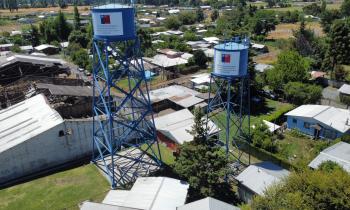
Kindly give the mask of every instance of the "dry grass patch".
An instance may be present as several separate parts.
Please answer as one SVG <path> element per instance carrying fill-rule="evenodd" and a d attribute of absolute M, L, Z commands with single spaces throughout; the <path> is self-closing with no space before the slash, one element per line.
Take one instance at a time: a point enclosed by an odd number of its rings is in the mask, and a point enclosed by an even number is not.
<path fill-rule="evenodd" d="M 275 30 L 270 32 L 267 38 L 270 39 L 285 39 L 292 38 L 293 36 L 293 30 L 297 30 L 299 28 L 300 24 L 301 23 L 294 23 L 296 24 L 288 23 L 282 23 L 284 24 L 279 24 L 277 25 Z M 320 23 L 316 22 L 307 22 L 306 24 L 306 28 L 313 30 L 316 36 L 324 36 L 324 33 Z"/>

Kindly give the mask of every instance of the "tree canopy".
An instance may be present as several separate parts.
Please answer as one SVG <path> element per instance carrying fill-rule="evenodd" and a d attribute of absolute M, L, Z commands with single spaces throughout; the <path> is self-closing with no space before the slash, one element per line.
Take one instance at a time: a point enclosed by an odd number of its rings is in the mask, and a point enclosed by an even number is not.
<path fill-rule="evenodd" d="M 299 172 L 292 172 L 287 179 L 282 182 L 281 184 L 275 185 L 267 190 L 264 196 L 255 197 L 251 205 L 252 209 L 263 209 L 267 210 L 284 209 L 318 209 L 322 210 L 337 209 L 350 209 L 350 175 L 338 166 L 334 166 L 334 163 L 325 163 L 326 165 L 321 166 L 321 170 L 315 170 L 305 169 Z"/>
<path fill-rule="evenodd" d="M 197 199 L 209 196 L 218 198 L 228 189 L 223 179 L 227 172 L 227 161 L 225 153 L 217 146 L 213 140 L 206 138 L 208 130 L 207 130 L 205 121 L 203 118 L 204 114 L 199 109 L 195 109 L 195 123 L 189 132 L 194 136 L 194 140 L 191 142 L 186 142 L 180 146 L 180 152 L 175 162 L 174 168 L 175 172 L 188 181 L 190 185 L 192 196 Z"/>
<path fill-rule="evenodd" d="M 278 57 L 275 67 L 267 71 L 266 78 L 268 84 L 271 88 L 275 90 L 279 90 L 283 89 L 284 85 L 290 82 L 301 82 L 306 81 L 309 77 L 309 72 L 310 64 L 309 60 L 303 57 L 295 51 L 283 51 Z"/>

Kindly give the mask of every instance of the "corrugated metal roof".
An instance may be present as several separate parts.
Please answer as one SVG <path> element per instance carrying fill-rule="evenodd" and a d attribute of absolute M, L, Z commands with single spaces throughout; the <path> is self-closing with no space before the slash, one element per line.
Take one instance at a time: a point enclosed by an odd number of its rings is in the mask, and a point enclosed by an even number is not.
<path fill-rule="evenodd" d="M 65 65 L 66 63 L 64 60 L 60 59 L 51 58 L 39 56 L 29 55 L 15 54 L 15 55 L 8 57 L 0 59 L 0 68 L 2 68 L 11 64 L 18 62 L 23 62 L 36 64 L 49 65 Z"/>
<path fill-rule="evenodd" d="M 52 48 L 57 49 L 59 48 L 53 45 L 45 44 L 41 44 L 43 45 L 40 45 L 34 48 L 37 49 L 35 50 L 41 51 L 45 49 Z"/>
<path fill-rule="evenodd" d="M 279 129 L 281 126 L 278 125 L 268 121 L 264 120 L 263 121 L 264 123 L 268 128 L 270 132 L 273 132 Z"/>
<path fill-rule="evenodd" d="M 318 168 L 320 164 L 326 161 L 332 161 L 337 163 L 350 173 L 350 144 L 344 142 L 340 142 L 327 148 L 321 152 L 320 153 L 315 159 L 310 162 L 309 167 L 316 169 Z"/>
<path fill-rule="evenodd" d="M 210 82 L 210 74 L 204 74 L 201 76 L 196 77 L 193 79 L 191 79 L 191 83 L 192 82 L 198 85 L 205 84 L 211 83 Z"/>
<path fill-rule="evenodd" d="M 161 132 L 166 136 L 171 139 L 175 142 L 179 144 L 183 144 L 185 142 L 189 142 L 193 140 L 193 136 L 187 132 L 189 131 L 187 130 L 191 130 L 193 125 L 194 125 L 194 117 L 192 113 L 187 109 L 182 110 L 158 117 L 154 119 L 155 125 L 157 130 Z M 211 121 L 208 122 L 208 126 L 210 129 L 209 134 L 213 134 L 218 133 L 220 129 Z"/>
<path fill-rule="evenodd" d="M 193 202 L 189 203 L 183 206 L 177 208 L 177 210 L 237 210 L 241 209 L 237 207 L 224 202 L 210 197 L 209 197 Z"/>
<path fill-rule="evenodd" d="M 188 107 L 188 104 L 192 101 L 193 103 L 194 99 L 189 97 L 194 97 L 200 94 L 200 93 L 196 91 L 186 87 L 178 85 L 173 85 L 167 87 L 154 90 L 150 91 L 150 99 L 152 102 L 156 102 L 168 99 L 174 102 L 175 103 L 179 103 L 179 101 L 189 98 L 189 99 L 188 103 L 184 101 L 182 101 L 183 105 L 187 105 L 184 107 Z M 203 99 L 194 101 L 199 103 L 205 100 Z"/>
<path fill-rule="evenodd" d="M 343 109 L 320 105 L 302 105 L 295 109 L 285 114 L 285 115 L 290 116 L 295 116 L 299 117 L 312 118 L 318 121 L 322 124 L 329 126 L 338 131 L 343 133 L 347 132 L 350 128 L 350 110 Z"/>
<path fill-rule="evenodd" d="M 339 92 L 345 94 L 350 95 L 350 85 L 347 84 L 343 84 L 338 90 Z"/>
<path fill-rule="evenodd" d="M 188 184 L 179 180 L 165 177 L 139 177 L 136 181 L 131 189 L 126 196 L 122 195 L 124 199 L 114 197 L 124 193 L 108 193 L 103 202 L 103 203 L 111 205 L 121 206 L 134 208 L 138 209 L 157 210 L 173 210 L 177 207 L 183 205 L 186 199 L 189 186 Z"/>
<path fill-rule="evenodd" d="M 259 195 L 263 195 L 264 191 L 270 186 L 280 181 L 285 177 L 289 175 L 289 171 L 278 166 L 270 162 L 266 161 L 267 162 L 263 162 L 251 165 L 245 169 L 242 173 L 239 174 L 236 178 L 240 183 L 254 192 Z"/>
<path fill-rule="evenodd" d="M 36 85 L 38 89 L 48 89 L 52 95 L 74 96 L 83 96 L 92 97 L 93 95 L 93 87 L 89 86 L 73 86 L 57 85 L 51 84 L 37 83 Z M 95 91 L 95 95 L 98 96 L 98 91 Z"/>
<path fill-rule="evenodd" d="M 105 204 L 101 203 L 97 203 L 86 201 L 87 202 L 83 202 L 80 207 L 80 210 L 143 210 L 141 209 L 137 209 L 133 208 L 123 207 L 112 205 Z"/>
<path fill-rule="evenodd" d="M 158 54 L 151 58 L 146 58 L 146 57 L 143 59 L 155 65 L 166 68 L 188 63 L 188 60 L 185 59 L 180 57 L 175 58 L 171 58 L 167 57 L 167 55 L 162 54 Z"/>
<path fill-rule="evenodd" d="M 55 110 L 51 108 L 46 99 L 45 96 L 40 94 L 26 100 L 20 103 L 14 105 L 6 109 L 0 111 L 0 152 L 4 151 L 8 149 L 48 130 L 64 122 L 62 118 Z"/>
<path fill-rule="evenodd" d="M 310 118 L 315 116 L 321 112 L 329 108 L 329 106 L 317 105 L 302 105 L 285 114 L 287 116 L 291 116 L 306 117 L 310 117 Z"/>

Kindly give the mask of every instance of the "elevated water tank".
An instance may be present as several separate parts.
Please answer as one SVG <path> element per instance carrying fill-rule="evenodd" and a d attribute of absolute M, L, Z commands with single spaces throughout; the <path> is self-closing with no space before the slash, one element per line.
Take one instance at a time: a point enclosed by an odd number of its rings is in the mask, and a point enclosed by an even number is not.
<path fill-rule="evenodd" d="M 247 69 L 248 65 L 248 46 L 241 44 L 233 42 L 229 42 L 221 44 L 214 46 L 214 67 L 213 72 L 215 75 L 229 77 L 244 77 L 248 75 Z"/>
<path fill-rule="evenodd" d="M 107 5 L 96 6 L 92 8 L 92 14 L 94 37 L 96 39 L 114 41 L 119 41 L 135 39 L 136 37 L 135 21 L 134 17 L 135 13 L 134 8 L 130 6 L 117 4 L 105 4 Z"/>

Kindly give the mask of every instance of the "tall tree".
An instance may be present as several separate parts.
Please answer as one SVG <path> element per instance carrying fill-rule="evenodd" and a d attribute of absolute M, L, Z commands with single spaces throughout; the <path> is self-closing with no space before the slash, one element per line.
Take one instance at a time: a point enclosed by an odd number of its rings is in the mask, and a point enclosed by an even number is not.
<path fill-rule="evenodd" d="M 350 16 L 350 0 L 344 0 L 342 4 L 341 5 L 340 10 L 343 16 L 346 17 Z"/>
<path fill-rule="evenodd" d="M 61 10 L 60 10 L 57 17 L 56 16 L 55 22 L 55 26 L 57 34 L 60 39 L 60 41 L 66 41 L 68 38 L 71 31 L 71 27 L 68 22 L 67 22 L 65 17 Z"/>
<path fill-rule="evenodd" d="M 349 60 L 350 54 L 350 22 L 349 18 L 344 20 L 336 20 L 333 24 L 329 34 L 329 46 L 327 54 L 328 56 L 327 60 L 331 62 L 331 65 L 332 69 L 330 70 L 334 70 L 334 67 L 339 64 L 350 64 L 350 58 Z"/>
<path fill-rule="evenodd" d="M 31 34 L 31 43 L 33 47 L 38 46 L 40 43 L 40 35 L 38 29 L 35 25 L 31 25 L 30 36 Z"/>
<path fill-rule="evenodd" d="M 213 9 L 212 15 L 211 13 L 211 17 L 210 15 L 212 21 L 216 21 L 216 20 L 219 16 L 219 12 L 216 8 L 214 11 Z"/>
<path fill-rule="evenodd" d="M 276 63 L 274 67 L 267 71 L 266 79 L 270 87 L 275 90 L 282 90 L 285 84 L 289 82 L 302 82 L 306 81 L 309 77 L 309 73 L 308 73 L 310 66 L 310 62 L 295 51 L 284 51 L 279 55 Z"/>
<path fill-rule="evenodd" d="M 77 4 L 74 4 L 74 21 L 73 26 L 74 24 L 74 30 L 79 30 L 80 28 L 80 15 L 78 9 Z"/>
<path fill-rule="evenodd" d="M 219 197 L 223 194 L 226 188 L 222 188 L 225 184 L 223 178 L 227 172 L 227 160 L 225 154 L 215 143 L 212 139 L 206 139 L 208 131 L 206 127 L 206 123 L 203 118 L 204 114 L 199 109 L 195 109 L 195 122 L 190 132 L 194 137 L 193 142 L 187 142 L 180 146 L 180 153 L 175 162 L 174 169 L 180 176 L 188 181 L 190 185 L 190 190 L 192 193 L 192 197 L 199 198 L 208 197 L 206 196 Z"/>

